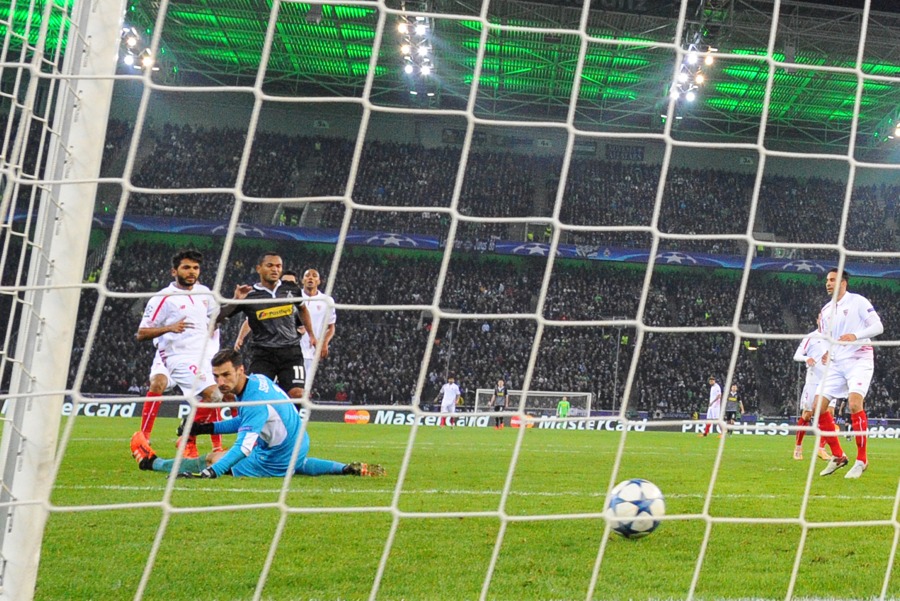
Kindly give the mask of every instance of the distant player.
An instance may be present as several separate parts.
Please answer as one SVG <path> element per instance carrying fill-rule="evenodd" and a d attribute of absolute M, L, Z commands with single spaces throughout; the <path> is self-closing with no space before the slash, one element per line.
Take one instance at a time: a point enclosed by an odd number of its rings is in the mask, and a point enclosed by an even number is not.
<path fill-rule="evenodd" d="M 453 376 L 449 376 L 446 383 L 443 385 L 435 402 L 440 400 L 441 406 L 440 410 L 442 414 L 451 414 L 448 416 L 442 415 L 440 421 L 440 426 L 444 427 L 445 423 L 449 424 L 451 428 L 455 427 L 452 414 L 455 414 L 458 400 L 461 398 L 461 392 Z"/>
<path fill-rule="evenodd" d="M 229 348 L 218 353 L 212 358 L 213 372 L 219 391 L 224 395 L 233 395 L 238 402 L 267 401 L 272 403 L 242 405 L 238 417 L 212 424 L 193 423 L 190 429 L 184 421 L 178 432 L 202 433 L 237 434 L 236 442 L 228 452 L 214 452 L 203 458 L 186 460 L 181 463 L 179 477 L 216 478 L 228 474 L 238 477 L 281 477 L 287 474 L 312 476 L 329 475 L 382 476 L 386 473 L 381 465 L 358 463 L 345 464 L 306 456 L 310 445 L 308 433 L 302 429 L 302 419 L 289 402 L 288 395 L 266 376 L 245 373 L 240 353 Z M 131 449 L 140 469 L 169 473 L 175 461 L 158 458 L 141 431 L 132 437 Z M 302 432 L 302 438 L 296 460 L 292 462 L 294 449 Z"/>
<path fill-rule="evenodd" d="M 568 398 L 564 396 L 560 400 L 557 405 L 556 412 L 556 417 L 561 418 L 566 418 L 570 412 L 571 406 Z"/>
<path fill-rule="evenodd" d="M 318 341 L 317 345 L 313 346 L 308 335 L 304 330 L 301 340 L 301 347 L 303 351 L 307 381 L 312 381 L 313 375 L 313 363 L 317 348 L 320 354 L 320 361 L 328 356 L 330 342 L 335 335 L 336 312 L 334 305 L 334 299 L 318 289 L 321 283 L 319 272 L 314 269 L 308 269 L 303 275 L 302 285 L 303 285 L 302 295 L 311 320 L 315 337 Z"/>
<path fill-rule="evenodd" d="M 864 405 L 864 398 L 868 391 L 874 372 L 874 348 L 867 342 L 884 331 L 882 322 L 874 307 L 865 297 L 847 291 L 849 275 L 846 269 L 838 282 L 838 269 L 832 269 L 826 276 L 826 289 L 829 295 L 837 294 L 835 298 L 824 305 L 819 315 L 821 331 L 836 340 L 854 344 L 832 345 L 822 360 L 828 367 L 817 399 L 820 428 L 826 432 L 834 431 L 834 421 L 827 408 L 831 401 L 847 396 L 849 405 L 852 428 L 856 433 L 857 459 L 844 478 L 859 478 L 867 468 L 867 437 L 868 423 Z M 820 475 L 826 476 L 847 465 L 849 461 L 842 449 L 837 435 L 827 435 L 827 441 L 831 448 L 833 457 Z"/>
<path fill-rule="evenodd" d="M 218 307 L 213 294 L 208 287 L 198 283 L 203 258 L 199 250 L 187 249 L 178 251 L 172 258 L 171 274 L 175 280 L 149 300 L 136 334 L 137 341 L 152 340 L 156 351 L 150 374 L 150 388 L 142 409 L 141 432 L 149 440 L 161 403 L 157 398 L 177 385 L 186 396 L 199 389 L 199 395 L 204 402 L 212 402 L 217 394 L 209 360 L 219 348 L 217 329 L 211 337 L 209 330 L 211 319 Z M 219 409 L 199 408 L 196 417 L 197 422 L 219 421 Z M 185 446 L 185 457 L 198 457 L 195 437 L 190 437 Z M 212 438 L 213 450 L 221 450 L 221 435 Z"/>
<path fill-rule="evenodd" d="M 738 388 L 736 384 L 732 384 L 729 394 L 726 398 L 725 411 L 725 419 L 729 425 L 735 425 L 736 415 L 744 413 L 744 406 L 738 395 Z"/>
<path fill-rule="evenodd" d="M 814 404 L 816 392 L 826 367 L 820 362 L 828 347 L 827 342 L 820 338 L 816 338 L 817 331 L 810 333 L 802 340 L 795 353 L 794 360 L 805 364 L 807 368 L 805 382 L 800 401 L 801 414 L 797 421 L 798 426 L 807 426 L 811 424 L 814 413 Z M 793 456 L 794 460 L 802 460 L 802 442 L 806 432 L 798 429 L 796 436 L 796 444 Z M 827 439 L 823 436 L 819 442 L 818 456 L 823 460 L 830 461 L 831 457 L 824 448 Z M 833 403 L 829 407 L 829 411 L 833 411 Z"/>
<path fill-rule="evenodd" d="M 707 420 L 715 420 L 720 417 L 722 392 L 720 386 L 716 381 L 715 377 L 711 376 L 708 381 L 710 386 L 709 401 L 706 417 Z M 703 431 L 697 435 L 706 437 L 710 433 L 712 424 L 707 422 Z"/>
<path fill-rule="evenodd" d="M 501 412 L 508 408 L 508 393 L 507 388 L 503 379 L 499 379 L 491 397 L 491 402 L 494 412 Z M 494 429 L 503 429 L 504 425 L 504 418 L 501 416 L 494 416 Z"/>

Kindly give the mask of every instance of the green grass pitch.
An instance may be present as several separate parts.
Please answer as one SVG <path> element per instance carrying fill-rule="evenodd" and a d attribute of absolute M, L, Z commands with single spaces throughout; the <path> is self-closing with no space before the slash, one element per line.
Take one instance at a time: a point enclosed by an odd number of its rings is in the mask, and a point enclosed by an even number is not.
<path fill-rule="evenodd" d="M 166 527 L 142 597 L 146 599 L 252 599 L 276 534 L 283 527 L 261 598 L 277 600 L 367 600 L 395 517 L 399 520 L 376 598 L 387 600 L 478 600 L 503 521 L 498 511 L 509 517 L 486 597 L 495 600 L 585 600 L 604 535 L 605 522 L 599 518 L 621 436 L 620 432 L 526 430 L 504 507 L 500 503 L 519 430 L 419 428 L 404 482 L 398 492 L 398 474 L 411 432 L 411 427 L 312 422 L 312 456 L 338 460 L 378 462 L 388 467 L 387 479 L 341 477 L 293 478 L 282 501 L 282 479 L 177 480 L 167 500 L 165 475 L 139 471 L 129 454 L 129 439 L 139 420 L 77 418 L 55 487 L 42 552 L 36 599 L 134 599 L 162 523 Z M 648 538 L 629 541 L 611 534 L 603 552 L 593 599 L 686 599 L 698 569 L 694 599 L 786 599 L 799 545 L 804 541 L 792 597 L 800 599 L 863 599 L 880 597 L 897 536 L 896 509 L 900 440 L 870 440 L 870 468 L 860 480 L 817 476 L 824 463 L 817 459 L 805 508 L 803 499 L 812 461 L 792 461 L 793 439 L 783 436 L 734 436 L 727 438 L 708 508 L 711 521 L 702 517 L 721 440 L 679 433 L 629 432 L 616 481 L 636 476 L 655 482 L 666 495 L 668 519 Z M 160 419 L 154 431 L 154 447 L 163 456 L 174 454 L 175 419 Z M 900 577 L 892 570 L 885 597 L 900 598 Z M 425 512 L 465 512 L 473 515 L 425 518 Z M 798 520 L 802 514 L 811 526 L 805 533 Z M 807 438 L 804 454 L 811 458 L 813 442 Z M 841 438 L 852 458 L 856 448 Z M 784 519 L 780 524 L 758 519 Z"/>

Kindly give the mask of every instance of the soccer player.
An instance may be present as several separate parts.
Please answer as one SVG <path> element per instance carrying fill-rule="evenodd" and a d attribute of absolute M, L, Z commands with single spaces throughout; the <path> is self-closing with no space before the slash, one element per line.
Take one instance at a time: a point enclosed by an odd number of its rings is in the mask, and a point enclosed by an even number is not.
<path fill-rule="evenodd" d="M 505 383 L 503 379 L 499 379 L 491 397 L 491 402 L 494 412 L 501 412 L 508 407 L 508 392 Z M 495 416 L 494 421 L 494 429 L 503 429 L 504 425 L 504 418 L 501 416 Z"/>
<path fill-rule="evenodd" d="M 864 400 L 874 373 L 874 349 L 869 343 L 871 338 L 883 333 L 883 324 L 874 307 L 865 297 L 848 291 L 849 273 L 844 269 L 838 282 L 838 269 L 832 269 L 826 276 L 826 290 L 833 299 L 824 305 L 819 315 L 821 332 L 836 340 L 855 344 L 833 345 L 823 357 L 823 362 L 828 365 L 817 401 L 819 412 L 819 424 L 821 429 L 829 433 L 834 430 L 834 421 L 827 409 L 829 403 L 833 400 L 847 396 L 850 410 L 852 428 L 856 433 L 857 459 L 844 478 L 859 478 L 867 468 L 867 417 L 864 407 Z M 820 475 L 825 476 L 832 474 L 849 463 L 836 434 L 827 434 L 827 440 L 832 452 L 832 458 Z"/>
<path fill-rule="evenodd" d="M 253 285 L 238 285 L 234 292 L 234 300 L 250 300 L 254 302 L 245 304 L 227 304 L 222 306 L 217 319 L 219 323 L 239 312 L 246 314 L 252 335 L 250 345 L 252 356 L 249 369 L 250 373 L 264 375 L 276 382 L 292 399 L 300 399 L 303 395 L 306 372 L 298 326 L 303 325 L 310 333 L 310 344 L 315 347 L 317 342 L 312 326 L 309 312 L 300 301 L 301 293 L 296 285 L 281 281 L 283 266 L 282 258 L 276 251 L 267 251 L 260 256 L 256 268 L 260 281 Z"/>
<path fill-rule="evenodd" d="M 714 420 L 720 417 L 722 391 L 720 386 L 716 381 L 715 377 L 711 376 L 708 381 L 710 386 L 709 401 L 706 417 L 707 420 Z M 703 432 L 697 434 L 699 436 L 707 437 L 710 432 L 712 424 L 707 422 Z"/>
<path fill-rule="evenodd" d="M 240 329 L 234 345 L 234 349 L 240 351 L 247 337 L 251 332 L 248 318 L 245 318 Z M 281 278 L 282 283 L 298 285 L 298 281 L 297 274 L 291 270 L 283 270 Z"/>
<path fill-rule="evenodd" d="M 307 378 L 311 382 L 314 374 L 313 365 L 316 349 L 320 354 L 320 361 L 328 356 L 329 344 L 335 333 L 336 312 L 334 306 L 334 299 L 318 289 L 321 284 L 320 273 L 315 269 L 307 269 L 303 275 L 303 288 L 302 295 L 314 329 L 313 333 L 319 342 L 315 347 L 310 342 L 310 338 L 304 330 L 301 340 Z"/>
<path fill-rule="evenodd" d="M 152 340 L 156 351 L 150 374 L 150 387 L 142 409 L 141 432 L 149 440 L 161 403 L 157 398 L 177 385 L 186 396 L 200 388 L 199 395 L 204 402 L 212 402 L 216 393 L 215 382 L 211 373 L 209 359 L 219 349 L 217 329 L 211 337 L 209 330 L 211 319 L 218 307 L 210 288 L 198 283 L 203 257 L 198 250 L 182 249 L 173 256 L 171 274 L 175 280 L 148 301 L 136 335 L 137 341 Z M 197 412 L 197 421 L 218 421 L 220 414 L 218 409 L 200 408 Z M 198 456 L 195 437 L 189 437 L 185 447 L 185 457 L 194 458 Z M 212 438 L 213 450 L 221 450 L 221 435 Z"/>
<path fill-rule="evenodd" d="M 451 428 L 456 427 L 452 416 L 456 411 L 457 402 L 461 397 L 461 392 L 458 386 L 455 382 L 455 378 L 451 374 L 446 382 L 441 388 L 435 402 L 441 400 L 441 414 L 452 414 L 448 416 L 441 415 L 440 426 L 444 428 L 445 422 L 449 423 Z"/>
<path fill-rule="evenodd" d="M 736 384 L 732 384 L 729 394 L 726 398 L 725 411 L 725 418 L 728 424 L 733 425 L 735 424 L 735 418 L 739 411 L 741 415 L 744 413 L 744 406 L 738 395 L 738 388 Z"/>
<path fill-rule="evenodd" d="M 571 407 L 567 397 L 562 397 L 560 401 L 558 402 L 556 410 L 556 417 L 560 418 L 564 418 L 568 416 Z"/>
<path fill-rule="evenodd" d="M 213 373 L 217 387 L 223 396 L 233 395 L 238 402 L 259 401 L 271 401 L 267 403 L 242 405 L 237 417 L 214 423 L 193 423 L 190 428 L 184 420 L 178 433 L 199 433 L 238 434 L 234 446 L 227 452 L 214 452 L 205 457 L 182 461 L 180 477 L 215 478 L 228 474 L 239 477 L 282 477 L 288 474 L 313 476 L 332 475 L 383 476 L 387 472 L 378 464 L 354 463 L 349 464 L 308 457 L 310 442 L 308 434 L 302 427 L 302 419 L 292 406 L 288 395 L 270 379 L 260 374 L 245 374 L 241 354 L 231 348 L 219 352 L 212 359 Z M 141 431 L 132 437 L 131 449 L 140 469 L 169 473 L 175 460 L 158 458 Z M 296 461 L 291 461 L 294 450 L 302 431 L 302 438 Z"/>
<path fill-rule="evenodd" d="M 810 424 L 814 413 L 814 403 L 816 392 L 825 369 L 821 360 L 827 349 L 827 343 L 821 338 L 816 338 L 817 330 L 809 334 L 802 340 L 795 353 L 794 360 L 806 364 L 807 370 L 805 382 L 800 401 L 801 414 L 797 421 L 798 426 L 806 426 Z M 806 432 L 798 429 L 796 436 L 796 444 L 793 456 L 794 460 L 802 460 L 802 442 Z M 818 456 L 822 459 L 828 461 L 832 459 L 824 448 L 826 441 L 824 435 L 819 442 Z M 829 411 L 833 411 L 833 402 L 829 407 Z"/>

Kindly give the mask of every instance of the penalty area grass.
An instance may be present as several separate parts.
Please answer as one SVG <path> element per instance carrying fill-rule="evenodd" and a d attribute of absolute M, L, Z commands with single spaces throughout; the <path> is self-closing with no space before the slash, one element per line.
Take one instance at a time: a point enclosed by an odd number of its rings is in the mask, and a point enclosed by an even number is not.
<path fill-rule="evenodd" d="M 78 417 L 51 497 L 35 599 L 134 599 L 146 571 L 145 599 L 252 599 L 265 573 L 260 598 L 284 600 L 368 600 L 383 555 L 386 559 L 376 598 L 387 600 L 459 600 L 485 598 L 497 600 L 585 599 L 604 539 L 593 599 L 686 599 L 692 591 L 695 599 L 785 599 L 796 563 L 793 598 L 856 599 L 880 597 L 897 537 L 896 509 L 900 442 L 890 439 L 869 440 L 870 468 L 860 480 L 844 480 L 845 469 L 830 477 L 817 476 L 825 463 L 813 458 L 813 437 L 806 439 L 804 461 L 792 460 L 793 437 L 734 435 L 723 440 L 673 432 L 628 432 L 615 481 L 638 476 L 656 483 L 666 496 L 667 518 L 654 534 L 636 541 L 605 534 L 601 513 L 621 439 L 619 432 L 527 429 L 514 468 L 510 474 L 518 429 L 420 427 L 411 446 L 409 464 L 402 484 L 398 478 L 412 427 L 311 422 L 311 457 L 380 463 L 389 471 L 385 479 L 330 476 L 264 479 L 168 480 L 164 474 L 139 471 L 130 455 L 129 440 L 139 420 Z M 175 456 L 175 419 L 158 419 L 153 445 L 161 456 Z M 886 598 L 900 598 L 900 579 L 894 570 L 886 583 Z M 840 440 L 851 458 L 856 454 L 852 441 Z M 200 452 L 209 451 L 209 439 L 200 437 Z M 711 486 L 720 444 L 723 450 L 714 482 Z M 496 562 L 488 572 L 500 536 Z"/>

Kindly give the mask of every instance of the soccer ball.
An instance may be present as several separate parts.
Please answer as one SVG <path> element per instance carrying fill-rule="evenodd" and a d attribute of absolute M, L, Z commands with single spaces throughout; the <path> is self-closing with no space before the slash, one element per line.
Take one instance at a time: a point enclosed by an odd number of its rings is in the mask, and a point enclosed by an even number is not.
<path fill-rule="evenodd" d="M 608 496 L 605 507 L 605 515 L 611 524 L 611 528 L 618 534 L 629 539 L 639 538 L 649 535 L 659 526 L 661 517 L 665 515 L 665 500 L 661 490 L 654 484 L 644 479 L 631 479 L 622 482 L 615 486 Z"/>

